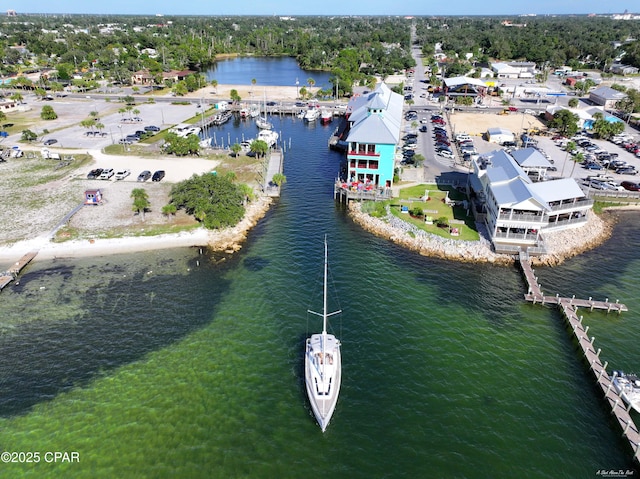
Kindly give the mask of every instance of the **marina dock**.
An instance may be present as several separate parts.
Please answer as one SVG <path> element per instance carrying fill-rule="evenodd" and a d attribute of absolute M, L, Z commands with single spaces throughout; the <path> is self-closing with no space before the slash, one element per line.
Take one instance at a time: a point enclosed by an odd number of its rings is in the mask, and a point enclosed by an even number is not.
<path fill-rule="evenodd" d="M 521 268 L 528 285 L 528 293 L 524 296 L 526 300 L 533 303 L 550 304 L 558 305 L 579 346 L 596 382 L 602 391 L 604 397 L 624 436 L 628 441 L 636 461 L 640 463 L 640 433 L 630 414 L 631 407 L 626 405 L 613 386 L 612 380 L 606 370 L 608 363 L 603 364 L 600 358 L 601 349 L 594 347 L 594 337 L 589 337 L 588 333 L 589 327 L 582 324 L 582 316 L 578 316 L 578 307 L 604 310 L 610 312 L 620 313 L 628 310 L 625 305 L 617 301 L 613 303 L 608 300 L 599 301 L 580 299 L 556 296 L 545 296 L 542 291 L 526 254 L 521 254 L 519 260 Z"/>

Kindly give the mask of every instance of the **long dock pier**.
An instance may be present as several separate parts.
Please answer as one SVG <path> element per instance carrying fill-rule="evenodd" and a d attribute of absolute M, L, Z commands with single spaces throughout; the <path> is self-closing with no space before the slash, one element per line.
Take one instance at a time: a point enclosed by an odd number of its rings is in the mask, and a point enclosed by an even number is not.
<path fill-rule="evenodd" d="M 27 253 L 10 267 L 6 272 L 0 273 L 0 290 L 4 289 L 10 282 L 14 280 L 24 267 L 28 265 L 38 253 L 37 251 L 32 251 Z"/>
<path fill-rule="evenodd" d="M 554 304 L 559 306 L 586 360 L 593 375 L 622 431 L 622 435 L 628 440 L 635 460 L 640 463 L 640 433 L 630 414 L 631 407 L 626 405 L 613 386 L 612 380 L 606 370 L 608 363 L 603 364 L 600 358 L 601 348 L 595 349 L 594 344 L 594 337 L 589 337 L 588 333 L 589 327 L 582 324 L 582 316 L 578 316 L 578 307 L 611 311 L 618 313 L 629 310 L 625 305 L 617 301 L 613 303 L 608 300 L 602 301 L 594 301 L 591 297 L 588 300 L 555 296 L 545 296 L 542 291 L 526 254 L 521 254 L 519 260 L 521 268 L 528 285 L 528 293 L 524 296 L 526 300 L 533 303 Z"/>

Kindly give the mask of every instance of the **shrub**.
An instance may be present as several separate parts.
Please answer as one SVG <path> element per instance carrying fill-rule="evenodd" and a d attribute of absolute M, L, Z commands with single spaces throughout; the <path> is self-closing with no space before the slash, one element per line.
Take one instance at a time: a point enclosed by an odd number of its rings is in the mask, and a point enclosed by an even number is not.
<path fill-rule="evenodd" d="M 424 215 L 423 209 L 419 206 L 415 206 L 410 210 L 410 214 L 411 216 L 420 217 Z"/>

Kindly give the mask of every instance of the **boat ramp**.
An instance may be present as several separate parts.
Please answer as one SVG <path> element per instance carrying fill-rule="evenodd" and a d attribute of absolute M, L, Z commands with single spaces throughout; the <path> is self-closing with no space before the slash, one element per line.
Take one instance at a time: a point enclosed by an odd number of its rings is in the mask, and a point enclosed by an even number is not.
<path fill-rule="evenodd" d="M 567 324 L 576 340 L 594 378 L 601 390 L 606 401 L 622 432 L 622 436 L 627 439 L 631 448 L 635 461 L 640 462 L 640 433 L 630 414 L 631 406 L 626 406 L 624 402 L 615 389 L 611 378 L 606 371 L 608 364 L 605 360 L 604 365 L 600 358 L 601 349 L 594 346 L 594 337 L 589 337 L 588 333 L 589 327 L 582 324 L 582 316 L 578 316 L 578 308 L 598 309 L 618 313 L 629 310 L 624 304 L 617 302 L 610 302 L 608 298 L 603 301 L 595 301 L 591 298 L 587 299 L 578 299 L 574 297 L 546 296 L 543 293 L 532 268 L 527 253 L 521 253 L 519 259 L 521 268 L 528 285 L 528 291 L 524 299 L 532 303 L 551 304 L 559 305 Z"/>

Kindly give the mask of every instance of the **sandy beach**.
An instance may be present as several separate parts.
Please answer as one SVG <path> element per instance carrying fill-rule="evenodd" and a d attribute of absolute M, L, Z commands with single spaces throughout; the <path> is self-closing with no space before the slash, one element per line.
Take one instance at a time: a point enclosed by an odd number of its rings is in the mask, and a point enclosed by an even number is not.
<path fill-rule="evenodd" d="M 190 232 L 152 236 L 140 236 L 103 239 L 75 240 L 57 243 L 51 242 L 48 235 L 42 235 L 35 238 L 0 247 L 0 265 L 10 265 L 27 253 L 33 251 L 39 251 L 34 261 L 61 258 L 72 258 L 96 256 L 183 247 L 203 246 L 214 250 L 232 252 L 241 249 L 247 233 L 267 213 L 272 201 L 269 197 L 262 197 L 248 205 L 245 216 L 236 226 L 215 231 L 209 230 L 202 227 Z"/>

